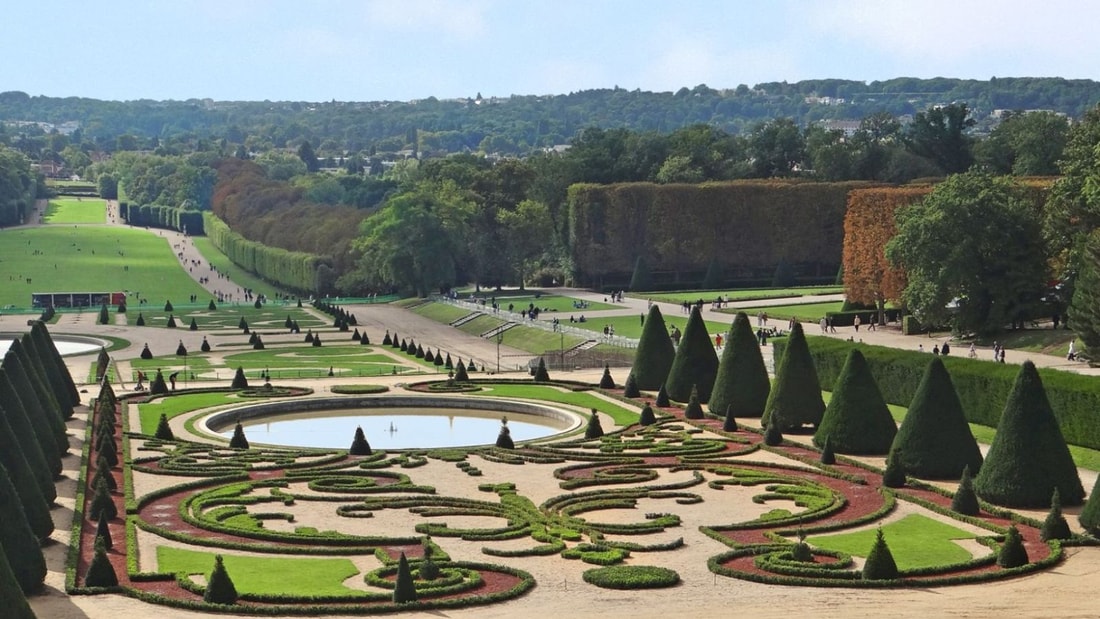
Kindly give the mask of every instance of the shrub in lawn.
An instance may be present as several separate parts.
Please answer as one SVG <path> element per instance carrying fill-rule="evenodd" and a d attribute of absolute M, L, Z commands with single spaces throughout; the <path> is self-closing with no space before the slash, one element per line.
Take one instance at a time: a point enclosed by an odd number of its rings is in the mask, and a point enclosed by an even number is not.
<path fill-rule="evenodd" d="M 170 441 L 175 439 L 174 434 L 170 427 L 167 416 L 166 414 L 162 413 L 159 420 L 155 433 L 155 437 L 161 440 Z"/>
<path fill-rule="evenodd" d="M 0 465 L 0 556 L 6 555 L 12 571 L 19 586 L 25 593 L 31 593 L 40 589 L 45 579 L 47 568 L 39 542 L 28 521 L 19 496 L 4 467 Z"/>
<path fill-rule="evenodd" d="M 601 437 L 604 433 L 599 418 L 597 410 L 593 408 L 591 410 L 589 419 L 586 427 L 585 434 L 585 439 L 592 439 Z"/>
<path fill-rule="evenodd" d="M 113 548 L 113 542 L 109 525 L 109 520 L 102 516 L 98 518 L 96 532 L 95 536 L 96 542 L 102 541 L 105 548 L 109 550 Z"/>
<path fill-rule="evenodd" d="M 296 320 L 295 319 L 291 328 L 291 332 L 295 334 L 300 334 L 300 327 Z"/>
<path fill-rule="evenodd" d="M 31 609 L 20 587 L 7 558 L 5 558 L 4 553 L 0 553 L 0 608 L 4 609 L 7 616 L 11 619 L 35 619 L 35 614 Z"/>
<path fill-rule="evenodd" d="M 699 396 L 697 387 L 693 385 L 689 397 L 688 402 L 685 408 L 684 413 L 685 418 L 690 419 L 703 419 L 704 415 Z"/>
<path fill-rule="evenodd" d="M 655 413 L 651 405 L 647 402 L 640 412 L 639 421 L 640 425 L 647 426 L 656 423 Z"/>
<path fill-rule="evenodd" d="M 775 373 L 775 380 L 770 392 L 761 421 L 762 425 L 772 425 L 774 418 L 782 430 L 794 429 L 806 425 L 818 426 L 821 422 L 825 408 L 817 373 L 800 323 L 795 322 L 782 357 L 778 360 Z"/>
<path fill-rule="evenodd" d="M 261 350 L 265 349 L 265 345 L 260 336 L 256 335 L 255 341 L 251 344 L 254 350 Z"/>
<path fill-rule="evenodd" d="M 624 385 L 624 389 L 623 396 L 629 398 L 637 398 L 641 396 L 641 392 L 637 385 L 637 381 L 632 370 L 628 375 Z"/>
<path fill-rule="evenodd" d="M 257 298 L 253 304 L 254 308 L 258 310 L 262 308 L 262 304 L 259 298 Z"/>
<path fill-rule="evenodd" d="M 667 568 L 651 566 L 625 565 L 618 565 L 590 569 L 583 572 L 582 579 L 586 582 L 595 586 L 608 589 L 627 590 L 653 589 L 671 587 L 676 585 L 681 581 L 677 572 Z"/>
<path fill-rule="evenodd" d="M 97 356 L 95 367 L 96 382 L 101 382 L 106 374 L 108 370 L 110 362 L 110 356 L 102 346 Z"/>
<path fill-rule="evenodd" d="M 824 445 L 821 453 L 820 460 L 822 464 L 831 465 L 836 463 L 835 453 L 832 448 L 831 440 L 826 436 Z"/>
<path fill-rule="evenodd" d="M 894 449 L 888 454 L 883 475 L 883 486 L 890 488 L 900 488 L 905 486 L 906 480 L 906 473 L 901 464 L 901 456 L 900 449 Z"/>
<path fill-rule="evenodd" d="M 674 400 L 684 402 L 689 398 L 693 387 L 697 387 L 700 402 L 708 402 L 712 391 L 718 368 L 718 359 L 698 306 L 694 306 L 684 330 L 665 384 L 669 397 Z"/>
<path fill-rule="evenodd" d="M 303 306 L 301 299 L 299 298 L 297 301 L 297 306 L 298 308 L 302 308 Z"/>
<path fill-rule="evenodd" d="M 605 363 L 605 366 L 603 374 L 599 382 L 599 387 L 605 389 L 612 389 L 616 388 L 616 384 L 610 373 L 609 365 Z"/>
<path fill-rule="evenodd" d="M 658 307 L 655 303 L 650 308 L 642 328 L 636 351 L 631 373 L 635 378 L 639 389 L 656 389 L 665 383 L 676 353 L 664 320 Z"/>
<path fill-rule="evenodd" d="M 1079 524 L 1090 534 L 1096 537 L 1100 537 L 1100 476 L 1089 495 L 1088 500 L 1082 509 L 1078 517 Z"/>
<path fill-rule="evenodd" d="M 360 340 L 360 344 L 363 345 L 368 345 L 371 343 L 370 342 L 369 338 L 365 332 L 364 332 Z"/>
<path fill-rule="evenodd" d="M 106 304 L 102 304 L 100 309 L 98 319 L 98 324 L 105 325 L 110 323 L 109 311 Z"/>
<path fill-rule="evenodd" d="M 850 454 L 885 454 L 889 452 L 898 428 L 892 417 L 862 353 L 857 349 L 852 349 L 833 389 L 832 396 L 814 436 L 814 444 L 821 448 L 826 436 L 832 440 L 834 452 Z"/>
<path fill-rule="evenodd" d="M 244 432 L 243 427 L 239 421 L 235 425 L 234 431 L 229 443 L 229 448 L 242 449 L 246 450 L 249 449 L 249 444 Z"/>
<path fill-rule="evenodd" d="M 900 463 L 905 473 L 918 477 L 934 479 L 958 479 L 964 467 L 970 467 L 971 471 L 981 471 L 982 455 L 968 425 L 958 394 L 940 357 L 932 356 L 893 443 L 891 451 L 902 450 Z"/>
<path fill-rule="evenodd" d="M 322 343 L 321 338 L 319 334 L 315 335 L 311 344 L 312 347 L 321 347 Z"/>
<path fill-rule="evenodd" d="M 249 345 L 250 344 L 254 344 L 258 336 L 258 332 L 252 331 L 248 340 Z"/>
<path fill-rule="evenodd" d="M 145 326 L 145 321 L 143 317 L 143 314 L 139 312 L 139 315 L 135 322 L 136 326 Z"/>
<path fill-rule="evenodd" d="M 400 344 L 399 349 L 403 352 L 407 352 L 408 350 L 408 344 L 404 338 L 402 338 Z"/>
<path fill-rule="evenodd" d="M 118 511 L 113 499 L 106 481 L 101 478 L 94 488 L 94 493 L 92 502 L 89 508 L 89 512 L 99 518 L 113 519 L 117 517 Z"/>
<path fill-rule="evenodd" d="M 710 412 L 717 414 L 727 413 L 732 406 L 732 416 L 759 418 L 763 415 L 771 388 L 768 374 L 757 338 L 753 332 L 748 316 L 743 312 L 739 312 L 731 325 L 719 365 L 713 389 L 708 404 Z"/>
<path fill-rule="evenodd" d="M 443 367 L 444 363 L 442 353 L 437 349 L 432 362 L 435 366 L 439 367 Z"/>
<path fill-rule="evenodd" d="M 230 605 L 236 604 L 238 599 L 238 593 L 224 565 L 222 555 L 216 555 L 213 570 L 207 579 L 207 583 L 203 598 L 205 602 L 213 604 Z"/>
<path fill-rule="evenodd" d="M 1072 536 L 1068 523 L 1063 513 L 1060 497 L 1056 488 L 1051 500 L 1051 508 L 1047 515 L 1041 528 L 1041 538 L 1044 541 L 1055 540 L 1063 540 L 1070 539 Z"/>
<path fill-rule="evenodd" d="M 981 470 L 974 480 L 974 488 L 979 497 L 994 504 L 1012 507 L 1042 507 L 1047 505 L 1054 490 L 1058 489 L 1064 505 L 1080 505 L 1084 498 L 1084 490 L 1075 465 L 1052 411 L 1040 378 L 1033 363 L 1025 361 L 1020 370 Z"/>
<path fill-rule="evenodd" d="M 1029 564 L 1029 558 L 1021 536 L 1015 525 L 1011 525 L 1006 533 L 1004 542 L 997 554 L 997 565 L 1006 569 L 1018 567 Z"/>
<path fill-rule="evenodd" d="M 469 378 L 466 367 L 461 358 L 458 362 L 454 372 L 454 380 L 457 382 L 468 382 Z"/>
<path fill-rule="evenodd" d="M 116 313 L 123 314 L 127 313 L 127 306 L 125 301 L 121 301 L 117 306 L 116 309 Z"/>
<path fill-rule="evenodd" d="M 162 372 L 158 367 L 156 374 L 150 384 L 149 389 L 150 395 L 163 395 L 168 393 L 169 389 Z"/>
<path fill-rule="evenodd" d="M 394 589 L 393 594 L 393 602 L 400 604 L 417 601 L 417 594 L 411 570 L 404 552 L 402 552 L 399 557 Z"/>
<path fill-rule="evenodd" d="M 288 314 L 284 322 L 284 328 L 288 329 L 289 330 L 293 328 L 293 321 L 290 315 Z"/>
<path fill-rule="evenodd" d="M 173 314 L 170 314 L 166 324 L 167 329 L 168 328 L 177 328 L 177 324 Z"/>
<path fill-rule="evenodd" d="M 501 423 L 501 427 L 495 443 L 496 447 L 506 449 L 514 449 L 514 442 L 510 435 L 510 430 L 507 425 L 507 418 L 502 418 Z"/>
<path fill-rule="evenodd" d="M 248 381 L 242 366 L 238 366 L 231 384 L 231 389 L 243 389 L 248 388 Z"/>
<path fill-rule="evenodd" d="M 176 351 L 176 356 L 187 356 L 188 351 L 182 342 L 182 340 L 180 340 L 179 344 Z"/>
<path fill-rule="evenodd" d="M 353 441 L 349 449 L 349 455 L 356 456 L 372 455 L 372 451 L 370 446 L 361 427 L 357 427 L 353 437 Z"/>
<path fill-rule="evenodd" d="M 211 352 L 211 346 L 204 335 L 200 349 L 203 352 Z"/>
<path fill-rule="evenodd" d="M 362 340 L 362 336 L 357 328 L 353 331 L 352 337 L 352 341 L 360 341 Z"/>
<path fill-rule="evenodd" d="M 192 316 L 189 326 L 189 330 L 192 331 L 197 331 L 198 327 L 196 319 Z"/>
<path fill-rule="evenodd" d="M 667 392 L 663 384 L 659 388 L 655 400 L 655 404 L 660 407 L 669 407 L 671 404 L 671 402 Z"/>
<path fill-rule="evenodd" d="M 421 345 L 419 343 L 416 348 L 415 355 L 416 358 L 421 359 L 425 359 L 425 353 Z"/>
<path fill-rule="evenodd" d="M 550 378 L 546 366 L 544 358 L 540 357 L 534 375 L 534 382 L 550 382 Z"/>
<path fill-rule="evenodd" d="M 783 440 L 783 436 L 778 424 L 772 424 L 768 425 L 765 429 L 764 436 L 764 443 L 769 446 L 777 446 L 781 444 Z"/>
<path fill-rule="evenodd" d="M 164 307 L 164 311 L 167 312 L 173 312 L 174 308 L 170 300 L 168 300 L 165 305 Z"/>
<path fill-rule="evenodd" d="M 313 334 L 311 329 L 307 329 L 307 333 L 304 337 L 304 342 L 307 343 L 312 343 L 314 338 Z"/>
<path fill-rule="evenodd" d="M 84 585 L 88 587 L 114 587 L 118 586 L 118 579 L 113 567 L 107 555 L 107 550 L 104 540 L 96 537 L 94 555 L 86 573 L 84 579 Z"/>
<path fill-rule="evenodd" d="M 467 364 L 467 371 L 470 372 L 476 372 L 477 368 L 472 358 L 471 358 Z"/>
<path fill-rule="evenodd" d="M 448 352 L 445 359 L 444 366 L 447 370 L 451 370 L 454 369 L 454 365 L 450 356 Z"/>
<path fill-rule="evenodd" d="M 736 419 L 734 415 L 732 405 L 727 406 L 727 410 L 723 420 L 723 430 L 729 432 L 733 432 L 737 430 L 737 426 Z"/>
<path fill-rule="evenodd" d="M 248 331 L 249 327 L 247 322 L 243 316 L 241 316 L 238 323 L 238 328 L 246 332 Z"/>
<path fill-rule="evenodd" d="M 391 347 L 395 348 L 399 348 L 400 347 L 400 343 L 398 339 L 398 334 L 395 332 L 392 339 L 390 343 Z M 401 342 L 405 341 L 402 338 Z"/>
<path fill-rule="evenodd" d="M 866 560 L 862 572 L 862 580 L 893 580 L 899 577 L 898 568 L 886 542 L 881 527 L 877 532 L 876 539 Z"/>
<path fill-rule="evenodd" d="M 978 515 L 980 511 L 980 507 L 978 498 L 974 491 L 972 477 L 968 466 L 963 469 L 960 483 L 952 500 L 951 509 L 961 514 L 973 516 Z"/>
<path fill-rule="evenodd" d="M 208 304 L 208 311 L 215 311 L 217 310 L 217 306 L 214 300 L 212 299 L 211 299 Z"/>

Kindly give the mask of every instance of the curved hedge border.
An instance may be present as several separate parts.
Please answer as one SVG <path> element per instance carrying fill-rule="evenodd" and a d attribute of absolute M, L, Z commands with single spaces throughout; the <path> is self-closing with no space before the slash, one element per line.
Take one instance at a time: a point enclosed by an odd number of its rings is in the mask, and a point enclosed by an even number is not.
<path fill-rule="evenodd" d="M 333 393 L 340 394 L 359 395 L 384 393 L 389 391 L 389 387 L 384 385 L 368 384 L 350 384 L 348 385 L 334 385 L 329 389 Z"/>
<path fill-rule="evenodd" d="M 624 590 L 651 589 L 672 587 L 680 583 L 680 575 L 672 569 L 652 566 L 628 566 L 614 566 L 590 569 L 583 572 L 582 577 L 585 582 L 602 588 Z"/>

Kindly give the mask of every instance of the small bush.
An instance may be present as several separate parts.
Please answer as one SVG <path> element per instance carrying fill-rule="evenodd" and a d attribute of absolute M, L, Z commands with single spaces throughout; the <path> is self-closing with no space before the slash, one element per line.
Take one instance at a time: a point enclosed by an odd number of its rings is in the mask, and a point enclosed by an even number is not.
<path fill-rule="evenodd" d="M 1021 536 L 1015 525 L 1011 525 L 1006 533 L 1004 542 L 997 554 L 997 566 L 1008 569 L 1018 567 L 1029 564 L 1029 558 Z"/>
<path fill-rule="evenodd" d="M 680 581 L 678 573 L 671 569 L 652 566 L 620 565 L 590 569 L 581 574 L 584 581 L 595 586 L 608 589 L 629 590 L 664 588 L 677 585 Z"/>
<path fill-rule="evenodd" d="M 604 372 L 599 382 L 599 387 L 605 389 L 612 389 L 616 388 L 616 384 L 612 377 L 610 372 L 609 365 L 605 364 Z"/>
<path fill-rule="evenodd" d="M 155 433 L 155 437 L 160 440 L 170 441 L 175 439 L 174 434 L 169 425 L 169 422 L 166 414 L 162 413 L 159 420 Z"/>
<path fill-rule="evenodd" d="M 550 382 L 550 378 L 546 367 L 544 358 L 540 357 L 537 367 L 534 374 L 534 382 Z"/>
<path fill-rule="evenodd" d="M 669 407 L 671 403 L 670 399 L 664 385 L 661 385 L 659 389 L 655 400 L 655 404 L 659 407 Z"/>
<path fill-rule="evenodd" d="M 968 465 L 963 471 L 959 486 L 952 500 L 951 509 L 961 514 L 974 516 L 979 514 L 980 508 L 977 496 L 974 491 L 972 478 Z"/>
<path fill-rule="evenodd" d="M 235 426 L 233 435 L 228 446 L 231 448 L 248 450 L 250 446 L 244 432 L 243 427 L 239 421 Z"/>
<path fill-rule="evenodd" d="M 641 396 L 641 393 L 633 373 L 632 371 L 628 376 L 624 384 L 624 389 L 623 396 L 629 398 L 637 398 Z"/>
<path fill-rule="evenodd" d="M 107 550 L 103 539 L 97 537 L 95 544 L 95 553 L 84 578 L 84 584 L 88 587 L 114 587 L 118 586 L 118 579 L 113 567 L 107 555 Z"/>
<path fill-rule="evenodd" d="M 587 426 L 585 432 L 585 439 L 591 439 L 598 438 L 604 435 L 597 410 L 593 408 L 591 411 Z"/>
<path fill-rule="evenodd" d="M 231 384 L 231 389 L 245 389 L 249 387 L 248 381 L 242 366 L 238 366 Z"/>
<path fill-rule="evenodd" d="M 405 554 L 402 552 L 399 558 L 394 590 L 393 593 L 393 599 L 394 603 L 402 604 L 417 601 L 417 593 L 411 571 Z"/>
<path fill-rule="evenodd" d="M 703 419 L 704 415 L 700 400 L 697 386 L 693 385 L 689 396 L 688 403 L 685 408 L 684 415 L 686 419 Z"/>
<path fill-rule="evenodd" d="M 211 604 L 230 605 L 236 604 L 238 599 L 238 593 L 224 565 L 222 555 L 216 555 L 213 569 L 207 580 L 207 585 L 203 597 L 204 601 Z"/>
<path fill-rule="evenodd" d="M 353 441 L 349 449 L 349 455 L 356 456 L 372 455 L 372 451 L 370 446 L 361 427 L 357 427 L 353 439 Z"/>
<path fill-rule="evenodd" d="M 1050 511 L 1045 519 L 1041 529 L 1041 538 L 1044 541 L 1055 540 L 1064 540 L 1072 538 L 1072 534 L 1068 524 L 1063 514 L 1059 492 L 1055 488 L 1052 498 Z"/>
<path fill-rule="evenodd" d="M 883 532 L 879 528 L 874 544 L 862 570 L 862 580 L 892 580 L 899 578 L 899 572 L 895 561 L 884 538 Z"/>
<path fill-rule="evenodd" d="M 651 405 L 647 402 L 640 413 L 639 420 L 640 425 L 647 426 L 656 423 L 655 413 Z"/>

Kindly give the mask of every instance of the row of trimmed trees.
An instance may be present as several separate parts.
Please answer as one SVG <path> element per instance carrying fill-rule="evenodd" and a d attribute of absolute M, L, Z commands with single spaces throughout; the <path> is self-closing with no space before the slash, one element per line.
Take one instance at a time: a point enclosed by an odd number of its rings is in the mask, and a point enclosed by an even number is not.
<path fill-rule="evenodd" d="M 61 476 L 62 460 L 69 448 L 65 422 L 72 417 L 74 407 L 80 403 L 79 393 L 44 324 L 37 321 L 30 331 L 13 342 L 0 365 L 0 551 L 0 604 L 6 617 L 34 617 L 24 596 L 40 591 L 46 575 L 46 565 L 41 546 L 55 530 L 50 511 L 57 496 L 54 481 Z"/>

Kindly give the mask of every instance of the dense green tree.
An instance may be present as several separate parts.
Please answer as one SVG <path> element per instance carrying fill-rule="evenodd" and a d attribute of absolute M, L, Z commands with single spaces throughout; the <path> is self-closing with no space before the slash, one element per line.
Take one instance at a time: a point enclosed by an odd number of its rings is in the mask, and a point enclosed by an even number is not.
<path fill-rule="evenodd" d="M 95 538 L 98 543 L 101 539 L 106 550 L 111 550 L 113 547 L 113 542 L 108 519 L 104 517 L 97 518 L 97 522 Z"/>
<path fill-rule="evenodd" d="M 349 452 L 349 455 L 358 456 L 371 455 L 372 451 L 370 446 L 361 427 L 362 426 L 357 426 Z"/>
<path fill-rule="evenodd" d="M 892 449 L 887 456 L 882 480 L 883 486 L 890 488 L 900 488 L 905 486 L 906 480 L 906 473 L 901 463 L 902 450 L 898 449 Z"/>
<path fill-rule="evenodd" d="M 902 299 L 923 324 L 940 325 L 951 323 L 956 332 L 994 334 L 1008 324 L 1021 322 L 1038 302 L 1047 279 L 1047 269 L 1037 210 L 1009 180 L 975 173 L 953 176 L 939 185 L 921 202 L 903 209 L 898 216 L 898 233 L 886 246 L 888 260 L 908 271 L 908 283 Z"/>
<path fill-rule="evenodd" d="M 16 489 L 11 483 L 7 469 L 0 464 L 0 551 L 6 556 L 18 583 L 24 593 L 32 593 L 40 589 L 46 576 L 46 563 L 39 543 L 39 539 L 32 530 Z"/>
<path fill-rule="evenodd" d="M 761 423 L 766 426 L 775 424 L 783 431 L 807 425 L 818 426 L 821 422 L 825 407 L 817 374 L 801 324 L 796 322 L 789 337 L 784 351 L 777 363 L 774 382 L 767 401 Z"/>
<path fill-rule="evenodd" d="M 230 448 L 247 450 L 250 447 L 243 428 L 239 420 L 234 427 L 234 431 L 229 443 Z"/>
<path fill-rule="evenodd" d="M 740 311 L 735 317 L 728 334 L 719 365 L 717 375 L 708 405 L 711 412 L 716 414 L 731 413 L 735 417 L 751 417 L 758 418 L 762 416 L 770 393 L 771 385 L 758 341 L 753 332 L 748 316 Z"/>
<path fill-rule="evenodd" d="M 693 386 L 689 396 L 687 404 L 684 410 L 684 416 L 688 419 L 704 419 L 704 413 L 699 398 L 698 389 Z"/>
<path fill-rule="evenodd" d="M 615 389 L 616 385 L 614 380 L 611 375 L 609 365 L 605 363 L 604 372 L 599 383 L 599 387 L 603 389 Z"/>
<path fill-rule="evenodd" d="M 40 444 L 18 396 L 11 387 L 5 373 L 0 367 L 0 415 L 4 416 L 12 432 L 13 441 L 22 451 L 28 465 L 28 469 L 46 502 L 51 503 L 56 499 L 56 488 L 53 482 L 54 477 Z"/>
<path fill-rule="evenodd" d="M 1021 176 L 1056 176 L 1059 172 L 1058 165 L 1068 141 L 1070 126 L 1069 119 L 1049 111 L 1029 112 L 1011 112 L 1003 116 L 1000 124 L 992 130 L 986 139 L 975 144 L 975 157 L 978 164 L 994 174 L 1013 174 Z"/>
<path fill-rule="evenodd" d="M 752 128 L 748 140 L 748 146 L 753 176 L 760 178 L 783 177 L 792 175 L 798 165 L 804 161 L 806 146 L 802 132 L 791 118 L 777 118 L 756 125 Z"/>
<path fill-rule="evenodd" d="M 394 589 L 393 594 L 393 599 L 394 603 L 403 604 L 417 601 L 417 593 L 412 573 L 408 561 L 404 552 L 402 552 L 399 557 Z"/>
<path fill-rule="evenodd" d="M 964 467 L 960 482 L 952 501 L 951 509 L 959 513 L 966 515 L 977 515 L 980 511 L 980 507 L 978 498 L 974 490 L 972 478 L 969 467 Z"/>
<path fill-rule="evenodd" d="M 939 357 L 933 357 L 929 363 L 891 447 L 892 454 L 900 451 L 899 462 L 905 473 L 917 477 L 935 479 L 957 479 L 967 466 L 972 471 L 980 471 L 982 455 L 968 425 L 960 400 L 949 375 Z"/>
<path fill-rule="evenodd" d="M 454 380 L 457 382 L 467 382 L 470 380 L 468 374 L 467 369 L 463 361 L 460 359 L 457 364 L 455 369 Z"/>
<path fill-rule="evenodd" d="M 28 603 L 25 595 L 22 591 L 7 559 L 0 552 L 0 607 L 4 608 L 6 616 L 12 619 L 36 619 L 35 615 Z"/>
<path fill-rule="evenodd" d="M 63 385 L 54 387 L 59 392 L 68 391 L 70 406 L 77 406 L 81 404 L 81 397 L 61 356 L 54 345 L 44 322 L 36 320 L 30 332 L 38 344 L 40 352 L 44 351 L 48 357 L 52 358 Z"/>
<path fill-rule="evenodd" d="M 652 425 L 657 422 L 654 411 L 651 405 L 647 402 L 640 412 L 639 419 L 639 424 L 643 426 Z"/>
<path fill-rule="evenodd" d="M 905 145 L 913 153 L 934 162 L 945 174 L 955 174 L 965 172 L 973 165 L 972 139 L 965 131 L 976 123 L 970 116 L 970 110 L 965 103 L 955 103 L 944 106 L 937 106 L 926 111 L 917 113 L 903 135 Z"/>
<path fill-rule="evenodd" d="M 1100 106 L 1096 106 L 1087 113 L 1082 120 L 1071 127 L 1060 165 L 1062 176 L 1053 185 L 1044 212 L 1044 232 L 1055 258 L 1061 265 L 1058 275 L 1064 279 L 1072 279 L 1073 272 L 1085 265 L 1091 258 L 1076 254 L 1075 250 L 1082 242 L 1082 238 L 1100 227 L 1100 154 L 1095 147 L 1100 141 Z"/>
<path fill-rule="evenodd" d="M 697 389 L 700 403 L 705 403 L 709 401 L 718 370 L 719 361 L 701 314 L 699 306 L 694 306 L 684 329 L 665 383 L 668 395 L 671 399 L 683 402 L 689 398 L 693 389 Z"/>
<path fill-rule="evenodd" d="M 207 585 L 203 597 L 203 601 L 211 604 L 230 605 L 236 605 L 238 598 L 238 593 L 234 584 L 226 569 L 221 555 L 215 555 L 215 563 L 211 573 L 207 579 Z"/>
<path fill-rule="evenodd" d="M 627 398 L 637 398 L 641 396 L 641 392 L 637 385 L 637 381 L 632 371 L 628 375 L 624 385 L 623 396 Z"/>
<path fill-rule="evenodd" d="M 155 431 L 155 438 L 161 440 L 170 441 L 175 440 L 174 434 L 168 422 L 167 414 L 162 413 Z"/>
<path fill-rule="evenodd" d="M 1064 540 L 1072 538 L 1072 533 L 1063 512 L 1059 492 L 1055 489 L 1051 501 L 1051 506 L 1041 528 L 1041 538 L 1044 541 L 1055 540 Z"/>
<path fill-rule="evenodd" d="M 554 238 L 554 225 L 549 208 L 545 204 L 531 200 L 523 200 L 516 205 L 514 210 L 499 210 L 497 216 L 507 260 L 515 271 L 514 281 L 522 290 L 529 273 L 535 269 L 538 260 L 553 247 Z"/>
<path fill-rule="evenodd" d="M 89 509 L 89 513 L 98 518 L 104 518 L 111 520 L 118 516 L 118 510 L 105 479 L 101 479 L 95 485 L 93 489 L 93 498 Z"/>
<path fill-rule="evenodd" d="M 676 355 L 676 350 L 671 340 L 659 307 L 654 303 L 649 309 L 643 325 L 630 375 L 633 377 L 639 389 L 650 390 L 656 389 L 664 385 Z"/>
<path fill-rule="evenodd" d="M 320 162 L 316 156 L 311 143 L 307 140 L 303 140 L 299 146 L 297 152 L 298 158 L 306 165 L 306 170 L 310 173 L 314 173 L 320 171 Z"/>
<path fill-rule="evenodd" d="M 119 583 L 114 569 L 107 555 L 107 550 L 105 542 L 102 538 L 97 537 L 95 543 L 94 555 L 84 576 L 84 586 L 89 587 L 117 587 Z"/>
<path fill-rule="evenodd" d="M 39 540 L 45 540 L 55 530 L 49 508 L 49 502 L 53 500 L 53 494 L 48 500 L 42 493 L 39 483 L 26 458 L 23 449 L 7 419 L 8 413 L 0 406 L 0 465 L 6 469 L 23 509 L 32 532 Z M 44 481 L 50 482 L 47 474 Z"/>
<path fill-rule="evenodd" d="M 862 353 L 857 349 L 852 349 L 833 388 L 832 395 L 813 439 L 815 445 L 822 448 L 826 439 L 830 441 L 835 452 L 849 454 L 887 454 L 898 430 Z"/>
<path fill-rule="evenodd" d="M 31 462 L 32 466 L 44 465 L 54 480 L 61 475 L 62 466 L 60 453 L 58 449 L 58 440 L 38 402 L 32 389 L 26 385 L 25 380 L 12 371 L 5 362 L 0 368 L 0 401 L 11 414 L 9 420 L 16 431 L 22 435 L 20 439 L 21 443 L 26 438 L 32 438 L 44 460 Z M 25 436 L 28 428 L 32 436 Z"/>
<path fill-rule="evenodd" d="M 604 433 L 599 417 L 598 411 L 593 408 L 590 413 L 587 425 L 586 424 L 585 437 L 587 439 L 593 439 L 601 437 Z"/>
<path fill-rule="evenodd" d="M 1068 308 L 1068 319 L 1074 330 L 1084 345 L 1084 354 L 1090 359 L 1100 359 L 1100 228 L 1086 236 L 1080 246 L 1079 255 L 1079 266 L 1074 283 L 1072 298 Z"/>
<path fill-rule="evenodd" d="M 1005 540 L 997 554 L 997 565 L 1006 569 L 1020 567 L 1029 563 L 1029 558 L 1021 536 L 1015 525 L 1010 525 L 1005 535 Z"/>
<path fill-rule="evenodd" d="M 877 532 L 874 544 L 864 564 L 862 575 L 862 580 L 892 580 L 899 577 L 899 570 L 886 542 L 881 527 Z"/>
<path fill-rule="evenodd" d="M 1001 506 L 1042 508 L 1047 505 L 1056 488 L 1066 505 L 1081 505 L 1085 495 L 1076 467 L 1049 403 L 1039 375 L 1033 363 L 1025 360 L 1008 399 L 995 435 L 981 470 L 974 480 L 974 490 L 984 500 Z"/>
<path fill-rule="evenodd" d="M 242 366 L 238 366 L 235 372 L 231 385 L 231 389 L 248 389 L 248 381 Z"/>

